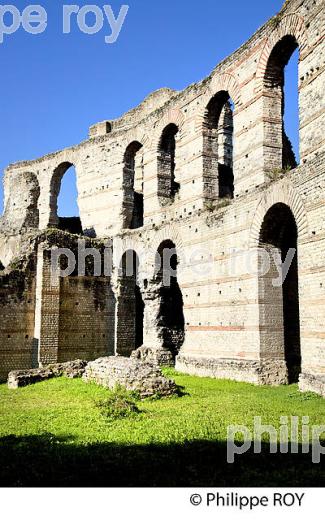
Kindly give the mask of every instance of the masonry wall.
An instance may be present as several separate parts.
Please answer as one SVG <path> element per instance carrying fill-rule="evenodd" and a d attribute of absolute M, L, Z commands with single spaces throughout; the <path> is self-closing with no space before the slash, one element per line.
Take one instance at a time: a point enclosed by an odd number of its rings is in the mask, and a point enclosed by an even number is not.
<path fill-rule="evenodd" d="M 107 305 L 97 310 L 95 281 L 69 278 L 61 282 L 55 290 L 48 290 L 42 257 L 38 259 L 36 290 L 38 295 L 35 316 L 35 337 L 42 337 L 50 352 L 42 361 L 67 359 L 83 353 L 92 358 L 103 352 L 131 352 L 125 323 L 134 322 L 131 299 L 119 300 L 118 273 L 122 253 L 129 248 L 135 251 L 146 274 L 138 281 L 144 303 L 144 347 L 164 352 L 164 340 L 159 327 L 159 289 L 154 271 L 155 255 L 160 245 L 168 239 L 175 245 L 179 261 L 177 276 L 182 295 L 185 326 L 185 339 L 176 361 L 177 368 L 185 372 L 263 383 L 284 383 L 287 376 L 283 352 L 266 352 L 262 343 L 269 334 L 265 313 L 273 313 L 274 292 L 263 289 L 257 273 L 261 229 L 265 215 L 276 204 L 284 204 L 291 212 L 297 226 L 300 320 L 302 364 L 301 387 L 322 392 L 325 368 L 323 343 L 325 318 L 324 295 L 324 187 L 325 120 L 324 97 L 324 8 L 322 0 L 288 0 L 279 13 L 253 35 L 249 41 L 215 68 L 208 78 L 180 92 L 163 89 L 152 94 L 140 105 L 117 120 L 103 122 L 91 127 L 88 139 L 81 144 L 38 159 L 9 166 L 5 178 L 5 214 L 1 221 L 0 260 L 7 266 L 15 253 L 23 249 L 23 240 L 30 232 L 58 226 L 56 207 L 61 178 L 72 163 L 76 167 L 80 216 L 84 234 L 113 240 L 115 255 L 112 281 L 98 281 L 102 300 Z M 233 164 L 234 199 L 224 199 L 206 194 L 212 173 L 207 167 L 215 158 L 205 143 L 207 107 L 216 94 L 227 92 L 234 104 L 233 124 L 234 128 Z M 282 92 L 274 78 L 284 56 L 288 57 L 295 44 L 299 49 L 300 166 L 285 172 L 283 160 L 285 141 L 281 114 Z M 125 202 L 131 190 L 125 175 L 125 152 L 134 142 L 143 155 L 144 226 L 134 230 L 126 229 Z M 172 199 L 162 204 L 158 191 L 162 134 L 168 125 L 177 126 L 174 177 L 180 188 Z M 273 337 L 274 342 L 283 335 L 280 316 Z M 122 242 L 124 249 L 119 258 L 118 251 Z"/>
<path fill-rule="evenodd" d="M 110 278 L 105 276 L 93 276 L 96 266 L 92 257 L 85 256 L 84 271 L 78 274 L 78 268 L 65 272 L 68 266 L 65 251 L 70 251 L 77 262 L 79 253 L 78 237 L 64 232 L 53 231 L 48 233 L 44 233 L 39 241 L 37 252 L 37 273 L 35 327 L 34 335 L 38 344 L 38 361 L 43 365 L 77 359 L 92 360 L 105 355 L 114 354 L 115 315 L 115 296 L 112 290 Z M 84 248 L 92 246 L 92 250 L 102 263 L 101 244 L 88 241 L 84 244 Z M 58 246 L 60 255 L 54 256 Z"/>
<path fill-rule="evenodd" d="M 19 369 L 25 369 L 37 366 L 37 346 L 34 341 L 35 290 L 35 278 L 30 273 L 25 275 L 18 271 L 14 271 L 9 275 L 0 276 L 0 311 L 1 315 L 0 326 L 0 382 L 5 381 L 10 370 Z"/>
<path fill-rule="evenodd" d="M 281 122 L 277 113 L 277 94 L 268 91 L 263 83 L 272 49 L 286 35 L 292 35 L 300 47 L 299 81 L 300 101 L 300 144 L 301 162 L 307 161 L 324 148 L 323 130 L 324 122 L 324 107 L 322 102 L 324 62 L 323 36 L 324 32 L 324 18 L 321 0 L 293 0 L 286 2 L 281 12 L 262 28 L 245 44 L 217 67 L 207 79 L 180 92 L 163 89 L 152 94 L 138 107 L 118 120 L 92 127 L 89 139 L 79 145 L 33 161 L 19 163 L 8 168 L 5 180 L 5 218 L 12 228 L 21 221 L 21 212 L 12 214 L 13 198 L 17 207 L 25 204 L 17 201 L 26 190 L 23 185 L 26 174 L 37 177 L 40 191 L 37 207 L 41 230 L 55 221 L 57 183 L 67 167 L 72 164 L 76 166 L 81 221 L 85 231 L 100 236 L 111 236 L 119 232 L 123 225 L 123 157 L 129 144 L 136 141 L 143 145 L 144 161 L 144 209 L 145 225 L 172 220 L 180 215 L 204 207 L 203 160 L 203 124 L 207 105 L 216 92 L 227 91 L 235 104 L 234 123 L 234 157 L 235 197 L 248 193 L 264 182 L 268 169 L 278 166 L 282 145 Z M 163 129 L 172 122 L 178 126 L 176 153 L 176 181 L 180 183 L 180 190 L 173 205 L 161 207 L 157 194 L 158 146 Z M 36 191 L 29 179 L 30 191 Z M 29 211 L 24 207 L 25 215 Z"/>
<path fill-rule="evenodd" d="M 185 341 L 178 357 L 176 365 L 180 370 L 196 374 L 233 378 L 258 383 L 285 382 L 284 352 L 279 352 L 277 356 L 263 355 L 262 344 L 264 331 L 261 313 L 261 303 L 269 303 L 267 311 L 273 319 L 275 314 L 274 291 L 262 295 L 257 274 L 259 237 L 263 219 L 269 209 L 277 203 L 282 203 L 292 210 L 298 229 L 299 287 L 302 371 L 323 377 L 325 368 L 324 351 L 322 345 L 325 310 L 323 297 L 324 283 L 324 259 L 323 212 L 324 153 L 320 153 L 318 157 L 292 171 L 282 175 L 276 180 L 269 180 L 249 195 L 244 195 L 214 210 L 197 211 L 194 215 L 183 215 L 173 221 L 150 229 L 137 230 L 115 237 L 123 241 L 122 249 L 128 249 L 132 246 L 142 260 L 147 284 L 142 290 L 145 306 L 145 329 L 144 346 L 162 346 L 155 321 L 160 311 L 154 276 L 154 258 L 160 244 L 167 239 L 174 242 L 179 257 L 178 280 L 183 295 L 185 323 Z M 275 329 L 275 335 L 284 333 Z"/>
<path fill-rule="evenodd" d="M 114 353 L 115 315 L 115 297 L 108 277 L 80 276 L 73 275 L 57 279 L 52 272 L 52 236 L 51 243 L 41 240 L 34 253 L 0 276 L 0 382 L 6 380 L 8 371 L 31 368 L 46 364 L 78 359 L 91 360 Z M 55 239 L 58 244 L 69 246 L 74 242 L 63 234 Z"/>
<path fill-rule="evenodd" d="M 59 318 L 59 330 L 58 363 L 76 359 L 94 360 L 100 357 L 114 354 L 115 310 L 115 299 L 108 281 L 104 279 L 77 277 L 70 277 L 61 279 Z"/>
<path fill-rule="evenodd" d="M 204 217 L 195 222 L 194 231 L 183 224 L 179 232 L 184 249 L 192 244 L 197 234 L 199 246 L 205 245 L 204 250 L 212 252 L 214 259 L 212 268 L 201 275 L 185 271 L 179 278 L 185 302 L 184 308 L 186 319 L 186 340 L 178 359 L 178 368 L 187 372 L 244 379 L 254 382 L 283 381 L 284 375 L 280 365 L 283 354 L 269 360 L 263 358 L 261 343 L 264 331 L 260 305 L 266 299 L 269 303 L 267 311 L 274 319 L 276 312 L 276 302 L 274 290 L 261 295 L 256 273 L 249 271 L 244 257 L 239 256 L 237 262 L 228 255 L 232 247 L 244 252 L 251 251 L 249 265 L 254 267 L 255 249 L 258 245 L 260 229 L 264 215 L 275 203 L 282 202 L 290 208 L 294 214 L 298 229 L 299 292 L 302 365 L 302 373 L 317 375 L 321 380 L 324 376 L 325 364 L 323 343 L 325 318 L 324 295 L 324 219 L 319 215 L 323 212 L 324 152 L 307 166 L 300 167 L 277 181 L 268 183 L 253 195 L 235 201 L 224 210 L 223 215 L 212 215 L 211 220 L 217 217 L 210 238 L 209 229 Z M 274 326 L 274 334 L 279 333 Z M 253 364 L 258 359 L 258 365 Z"/>

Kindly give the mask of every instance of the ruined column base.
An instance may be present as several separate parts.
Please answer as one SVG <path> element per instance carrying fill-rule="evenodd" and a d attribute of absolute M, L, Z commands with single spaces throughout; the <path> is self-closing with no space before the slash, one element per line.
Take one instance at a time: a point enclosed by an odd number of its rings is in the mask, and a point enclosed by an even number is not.
<path fill-rule="evenodd" d="M 302 392 L 307 392 L 307 391 L 316 393 L 325 398 L 325 375 L 314 375 L 302 372 L 300 375 L 299 380 L 299 390 Z"/>
<path fill-rule="evenodd" d="M 253 360 L 243 360 L 219 358 L 211 358 L 200 356 L 191 356 L 183 354 L 179 354 L 176 359 L 176 369 L 180 372 L 203 377 L 210 377 L 218 379 L 228 379 L 260 385 L 279 385 L 288 383 L 288 378 L 286 365 L 284 360 L 269 360 L 265 361 Z"/>
<path fill-rule="evenodd" d="M 131 353 L 131 358 L 141 360 L 147 362 L 156 364 L 160 366 L 171 367 L 175 367 L 175 360 L 171 352 L 167 350 L 160 347 L 153 347 L 141 346 L 136 350 Z"/>

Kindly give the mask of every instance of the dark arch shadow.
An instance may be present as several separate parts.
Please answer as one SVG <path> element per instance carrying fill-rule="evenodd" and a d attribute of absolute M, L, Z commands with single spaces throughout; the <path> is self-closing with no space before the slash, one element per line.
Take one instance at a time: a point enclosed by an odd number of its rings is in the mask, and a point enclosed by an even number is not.
<path fill-rule="evenodd" d="M 233 118 L 234 104 L 228 92 L 224 91 L 220 91 L 211 98 L 206 108 L 203 127 L 204 181 L 204 191 L 206 201 L 213 200 L 219 198 L 233 198 L 234 194 L 233 153 L 233 135 L 234 131 Z"/>
<path fill-rule="evenodd" d="M 135 229 L 143 226 L 144 218 L 144 209 L 143 186 L 144 179 L 143 164 L 143 157 L 142 155 L 141 172 L 141 179 L 136 179 L 136 159 L 143 145 L 137 141 L 130 143 L 125 152 L 124 157 L 123 180 L 123 228 Z"/>
<path fill-rule="evenodd" d="M 138 275 L 139 267 L 139 260 L 138 256 L 134 250 L 127 250 L 122 257 L 119 269 L 119 293 L 117 297 L 117 354 L 125 356 L 129 356 L 133 350 L 135 350 L 143 344 L 144 305 L 144 303 L 139 285 Z"/>
<path fill-rule="evenodd" d="M 176 136 L 179 131 L 178 126 L 173 123 L 171 123 L 164 128 L 158 146 L 158 197 L 159 201 L 162 206 L 173 202 L 177 193 L 179 192 L 180 184 L 175 179 L 175 174 L 176 164 L 175 160 L 176 154 Z"/>
<path fill-rule="evenodd" d="M 170 240 L 165 240 L 158 248 L 156 256 L 156 272 L 157 270 L 156 280 L 159 285 L 159 289 L 158 293 L 160 302 L 157 320 L 158 332 L 163 339 L 163 347 L 170 351 L 174 359 L 175 358 L 184 342 L 185 338 L 185 321 L 183 309 L 183 300 L 182 293 L 177 278 L 177 269 L 178 261 L 176 248 L 174 243 Z"/>
<path fill-rule="evenodd" d="M 260 246 L 271 246 L 280 252 L 282 264 L 285 262 L 289 249 L 295 250 L 295 254 L 283 284 L 278 290 L 270 285 L 270 280 L 267 276 L 260 278 L 260 292 L 264 302 L 262 305 L 278 305 L 282 305 L 283 315 L 283 329 L 284 355 L 288 372 L 288 383 L 297 382 L 301 369 L 300 321 L 299 302 L 298 257 L 298 233 L 295 219 L 289 207 L 282 203 L 277 203 L 270 208 L 266 214 L 263 221 L 260 233 Z M 264 326 L 269 329 L 272 334 L 272 328 L 278 326 L 274 320 L 274 314 L 271 307 L 269 312 L 265 312 L 266 320 Z"/>

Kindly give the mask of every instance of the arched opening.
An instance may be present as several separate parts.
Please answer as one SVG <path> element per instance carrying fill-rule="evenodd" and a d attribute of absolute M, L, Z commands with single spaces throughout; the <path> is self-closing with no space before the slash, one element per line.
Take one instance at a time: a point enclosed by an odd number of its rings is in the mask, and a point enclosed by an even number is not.
<path fill-rule="evenodd" d="M 123 255 L 120 266 L 119 271 L 117 306 L 117 336 L 116 353 L 123 356 L 130 356 L 131 352 L 142 346 L 143 342 L 144 303 L 142 297 L 138 281 L 139 261 L 137 254 L 132 250 L 128 250 Z"/>
<path fill-rule="evenodd" d="M 56 227 L 62 230 L 77 234 L 82 234 L 82 228 L 77 200 L 78 196 L 75 167 L 72 163 L 66 162 L 59 165 L 54 171 L 51 182 L 50 203 L 50 217 L 49 226 Z"/>
<path fill-rule="evenodd" d="M 179 130 L 175 124 L 172 123 L 164 128 L 159 144 L 158 155 L 158 197 L 161 205 L 165 205 L 174 201 L 175 195 L 179 192 L 180 184 L 175 179 L 175 175 L 176 163 L 175 159 L 176 153 L 176 136 Z"/>
<path fill-rule="evenodd" d="M 139 142 L 135 141 L 130 144 L 127 148 L 124 157 L 123 182 L 123 227 L 126 229 L 135 229 L 143 226 L 143 214 L 144 210 L 143 195 L 144 171 L 144 164 L 143 147 Z"/>
<path fill-rule="evenodd" d="M 233 153 L 233 134 L 234 130 L 233 119 L 234 105 L 227 91 L 221 91 L 214 96 L 207 105 L 203 129 L 203 167 L 204 189 L 204 197 L 206 201 L 216 200 L 218 198 L 234 198 Z"/>
<path fill-rule="evenodd" d="M 177 271 L 178 259 L 175 245 L 171 240 L 166 240 L 160 244 L 156 254 L 156 281 L 159 285 L 158 296 L 159 294 L 159 308 L 157 320 L 157 324 L 159 337 L 163 340 L 163 347 L 170 352 L 175 359 L 185 339 L 185 323 L 183 309 L 183 302 L 182 293 L 177 280 Z"/>
<path fill-rule="evenodd" d="M 298 276 L 297 226 L 293 215 L 289 207 L 282 203 L 277 203 L 265 214 L 260 233 L 260 247 L 267 251 L 271 266 L 267 273 L 259 276 L 261 355 L 262 359 L 285 359 L 289 383 L 297 382 L 301 369 L 300 326 Z M 279 284 L 279 274 L 275 259 L 282 262 L 282 266 L 287 261 L 288 272 L 285 278 L 286 270 L 282 268 L 284 282 Z M 290 264 L 289 260 L 290 256 L 290 249 L 292 254 L 295 253 Z"/>
<path fill-rule="evenodd" d="M 298 87 L 299 51 L 297 47 L 291 56 L 287 65 L 284 70 L 284 96 L 283 111 L 284 131 L 284 135 L 288 136 L 289 142 L 289 161 L 285 158 L 288 156 L 288 152 L 284 154 L 284 165 L 286 162 L 289 167 L 300 164 L 299 135 L 299 91 Z M 290 145 L 291 143 L 292 151 L 294 156 L 291 155 Z"/>
<path fill-rule="evenodd" d="M 294 36 L 288 35 L 282 38 L 275 46 L 270 54 L 266 68 L 264 79 L 264 88 L 267 94 L 264 98 L 265 110 L 265 139 L 268 145 L 267 158 L 267 168 L 273 169 L 277 168 L 287 170 L 295 168 L 299 162 L 299 125 L 298 72 L 299 54 L 298 43 Z"/>

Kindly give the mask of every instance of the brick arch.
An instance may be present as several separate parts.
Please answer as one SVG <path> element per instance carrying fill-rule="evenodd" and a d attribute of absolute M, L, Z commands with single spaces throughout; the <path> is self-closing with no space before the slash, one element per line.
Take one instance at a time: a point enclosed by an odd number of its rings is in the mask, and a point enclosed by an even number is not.
<path fill-rule="evenodd" d="M 223 74 L 217 75 L 214 76 L 203 94 L 200 99 L 200 104 L 199 111 L 196 117 L 195 124 L 195 131 L 198 132 L 202 131 L 204 120 L 206 113 L 207 106 L 213 97 L 220 92 L 224 91 L 228 92 L 231 98 L 235 105 L 236 110 L 242 103 L 241 93 L 239 85 L 235 77 L 227 72 Z"/>
<path fill-rule="evenodd" d="M 182 259 L 182 251 L 184 251 L 184 246 L 182 238 L 177 228 L 172 224 L 168 224 L 156 232 L 152 240 L 146 244 L 145 257 L 146 255 L 146 265 L 149 273 L 151 277 L 154 273 L 155 263 L 155 256 L 158 249 L 161 243 L 168 241 L 174 242 L 179 258 Z"/>
<path fill-rule="evenodd" d="M 128 147 L 128 146 L 134 142 L 138 142 L 143 145 L 144 150 L 148 148 L 150 144 L 150 140 L 148 135 L 146 133 L 142 132 L 137 128 L 131 130 L 127 133 L 127 137 L 124 141 L 121 148 L 122 148 L 121 152 L 124 156 L 125 151 Z"/>
<path fill-rule="evenodd" d="M 118 159 L 121 164 L 124 163 L 125 154 L 128 148 L 134 143 L 139 143 L 142 145 L 142 149 L 144 154 L 148 151 L 151 145 L 149 136 L 135 128 L 128 132 L 126 136 L 121 143 L 119 147 L 118 153 L 120 158 Z"/>
<path fill-rule="evenodd" d="M 159 122 L 154 131 L 154 134 L 151 140 L 150 148 L 156 152 L 159 150 L 160 139 L 164 129 L 170 124 L 175 124 L 178 128 L 181 133 L 183 125 L 185 119 L 181 109 L 177 108 L 172 108 L 168 110 L 168 111 Z"/>
<path fill-rule="evenodd" d="M 79 175 L 82 175 L 83 169 L 83 164 L 82 157 L 76 151 L 72 150 L 66 150 L 54 157 L 48 164 L 48 170 L 50 174 L 48 181 L 51 190 L 53 184 L 58 176 L 62 179 L 67 170 L 72 166 L 76 169 L 76 175 L 77 189 L 78 185 Z"/>
<path fill-rule="evenodd" d="M 55 164 L 53 161 L 53 165 L 50 169 L 51 173 L 49 181 L 49 220 L 48 225 L 52 225 L 56 226 L 58 222 L 57 208 L 58 198 L 60 192 L 61 182 L 65 174 L 69 168 L 74 167 L 76 172 L 76 182 L 78 195 L 79 197 L 78 174 L 80 171 L 81 167 L 79 158 L 75 154 L 71 153 L 67 153 L 60 155 L 60 156 Z"/>
<path fill-rule="evenodd" d="M 251 248 L 255 248 L 259 246 L 260 237 L 260 233 L 265 216 L 271 207 L 278 203 L 282 203 L 288 206 L 292 212 L 296 222 L 298 233 L 298 241 L 308 236 L 308 221 L 306 211 L 301 198 L 290 182 L 286 182 L 275 185 L 264 194 L 260 200 L 256 209 L 250 231 L 249 246 Z"/>
<path fill-rule="evenodd" d="M 266 41 L 259 60 L 256 73 L 256 83 L 255 90 L 257 94 L 263 90 L 265 73 L 266 73 L 268 63 L 272 52 L 276 45 L 286 36 L 293 36 L 296 40 L 299 46 L 300 54 L 302 54 L 308 46 L 308 40 L 304 21 L 302 17 L 295 14 L 289 14 L 282 17 L 277 27 L 270 34 Z"/>
<path fill-rule="evenodd" d="M 120 237 L 113 241 L 113 267 L 118 268 L 121 262 L 123 256 L 125 252 L 129 250 L 133 250 L 137 254 L 139 261 L 140 271 L 144 264 L 146 257 L 146 251 L 145 246 L 141 238 L 135 235 Z"/>
<path fill-rule="evenodd" d="M 176 228 L 172 225 L 168 225 L 157 231 L 153 239 L 147 242 L 143 240 L 143 238 L 136 235 L 126 236 L 120 237 L 113 242 L 113 266 L 117 269 L 126 250 L 133 250 L 137 255 L 139 259 L 139 272 L 146 278 L 151 277 L 154 270 L 155 255 L 159 245 L 167 240 L 172 241 L 175 245 L 177 251 L 183 251 L 183 244 L 181 236 Z"/>
<path fill-rule="evenodd" d="M 82 168 L 82 162 L 84 151 L 72 148 L 63 150 L 63 151 L 53 156 L 50 160 L 51 168 L 52 172 L 59 166 L 64 163 L 71 163 L 78 170 Z"/>
<path fill-rule="evenodd" d="M 147 247 L 151 251 L 156 251 L 161 243 L 167 240 L 174 242 L 176 248 L 180 250 L 184 247 L 182 238 L 177 228 L 170 223 L 157 231 L 153 239 Z"/>
<path fill-rule="evenodd" d="M 132 247 L 128 248 L 124 248 L 119 257 L 118 262 L 116 266 L 117 270 L 117 275 L 118 279 L 119 279 L 125 275 L 125 260 L 131 261 L 130 260 L 130 256 L 132 255 L 135 260 L 136 258 L 136 265 L 137 269 L 136 275 L 138 272 L 140 261 L 140 259 L 138 254 L 136 250 Z M 133 267 L 129 265 L 129 269 Z"/>

